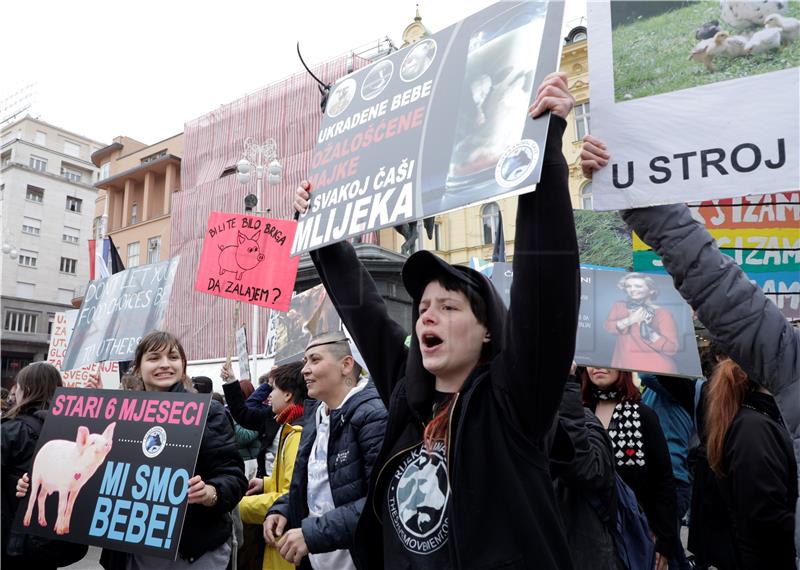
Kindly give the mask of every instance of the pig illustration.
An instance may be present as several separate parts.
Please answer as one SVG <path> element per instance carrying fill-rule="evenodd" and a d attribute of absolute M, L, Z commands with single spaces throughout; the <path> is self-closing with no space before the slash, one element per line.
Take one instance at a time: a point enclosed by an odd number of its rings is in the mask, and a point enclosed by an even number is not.
<path fill-rule="evenodd" d="M 256 231 L 250 238 L 242 232 L 238 230 L 237 241 L 236 245 L 225 246 L 219 245 L 220 252 L 219 259 L 219 274 L 222 275 L 226 272 L 234 273 L 236 280 L 241 280 L 244 272 L 253 268 L 263 260 L 264 256 L 260 251 L 259 245 L 256 240 L 261 231 Z"/>
<path fill-rule="evenodd" d="M 69 534 L 69 526 L 73 507 L 78 493 L 105 460 L 112 446 L 115 421 L 100 434 L 91 434 L 85 426 L 79 426 L 75 442 L 64 440 L 52 440 L 43 445 L 34 460 L 31 479 L 31 491 L 23 523 L 26 527 L 30 525 L 34 503 L 38 504 L 38 522 L 40 526 L 47 526 L 45 515 L 45 502 L 47 497 L 54 492 L 59 493 L 58 514 L 54 530 L 58 535 Z"/>

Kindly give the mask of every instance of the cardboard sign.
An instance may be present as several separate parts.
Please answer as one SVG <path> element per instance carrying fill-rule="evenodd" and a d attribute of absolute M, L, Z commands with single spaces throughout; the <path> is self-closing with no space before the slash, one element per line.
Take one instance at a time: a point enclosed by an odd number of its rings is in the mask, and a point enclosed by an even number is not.
<path fill-rule="evenodd" d="M 800 319 L 800 191 L 770 195 L 760 195 L 709 201 L 690 205 L 694 217 L 705 225 L 715 239 L 721 251 L 733 258 L 753 282 L 760 286 L 768 298 L 775 303 L 788 319 Z M 633 245 L 634 271 L 665 273 L 661 260 L 651 249 L 634 234 Z"/>
<path fill-rule="evenodd" d="M 594 174 L 592 189 L 595 210 L 619 209 L 741 196 L 746 193 L 770 193 L 796 190 L 800 172 L 800 59 L 798 49 L 780 49 L 780 40 L 772 46 L 765 36 L 780 34 L 778 28 L 764 28 L 764 13 L 751 22 L 742 20 L 751 9 L 745 6 L 735 14 L 717 2 L 652 2 L 597 1 L 588 3 L 592 134 L 607 142 L 611 158 L 609 165 Z M 697 29 L 716 19 L 722 36 L 699 41 L 695 36 Z M 785 1 L 781 10 L 786 16 L 800 17 L 800 4 Z M 765 41 L 750 41 L 747 30 L 763 35 Z M 751 54 L 743 46 L 752 44 Z"/>
<path fill-rule="evenodd" d="M 64 312 L 60 312 L 55 314 L 48 352 L 47 362 L 52 363 L 61 373 L 65 387 L 85 387 L 90 377 L 99 373 L 103 387 L 114 389 L 119 388 L 119 362 L 111 362 L 94 363 L 74 370 L 63 371 L 63 362 L 78 313 L 77 309 Z"/>
<path fill-rule="evenodd" d="M 238 357 L 239 373 L 239 380 L 251 379 L 246 327 L 243 325 L 236 330 L 235 337 L 236 349 Z"/>
<path fill-rule="evenodd" d="M 71 370 L 96 362 L 133 360 L 136 347 L 143 336 L 162 327 L 180 257 L 176 257 L 163 262 L 132 268 L 89 283 L 63 362 L 63 369 Z"/>
<path fill-rule="evenodd" d="M 291 252 L 297 254 L 378 229 L 429 216 L 499 196 L 532 190 L 540 175 L 549 116 L 532 122 L 526 113 L 544 76 L 558 68 L 563 2 L 500 2 L 343 78 L 333 86 L 314 151 L 309 179 L 312 186 L 310 209 L 300 219 Z"/>
<path fill-rule="evenodd" d="M 290 257 L 290 250 L 297 226 L 296 222 L 289 220 L 276 220 L 232 213 L 212 212 L 209 218 L 194 289 L 198 291 L 283 311 L 288 311 L 300 257 Z"/>
<path fill-rule="evenodd" d="M 39 439 L 32 463 L 30 493 L 23 499 L 14 522 L 15 530 L 53 539 L 57 539 L 175 560 L 187 507 L 188 480 L 193 474 L 210 404 L 210 394 L 120 391 L 58 388 Z"/>
<path fill-rule="evenodd" d="M 341 329 L 341 320 L 322 284 L 293 296 L 289 311 L 285 313 L 273 313 L 270 327 L 274 340 L 272 346 L 273 352 L 268 352 L 267 357 L 274 357 L 276 365 L 284 364 L 302 358 L 306 346 L 311 338 L 325 332 L 337 331 Z"/>
<path fill-rule="evenodd" d="M 630 273 L 620 270 L 581 266 L 581 299 L 575 356 L 575 362 L 582 366 L 588 365 L 651 373 L 693 377 L 702 376 L 692 317 L 691 309 L 675 289 L 669 276 Z"/>

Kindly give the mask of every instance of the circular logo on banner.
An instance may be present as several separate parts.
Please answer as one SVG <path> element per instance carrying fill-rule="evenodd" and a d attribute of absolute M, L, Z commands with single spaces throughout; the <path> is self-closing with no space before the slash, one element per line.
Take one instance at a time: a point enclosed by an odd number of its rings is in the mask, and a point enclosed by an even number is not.
<path fill-rule="evenodd" d="M 352 78 L 348 78 L 336 86 L 331 93 L 326 107 L 328 115 L 332 118 L 336 117 L 344 111 L 352 101 L 357 89 L 356 81 Z"/>
<path fill-rule="evenodd" d="M 501 187 L 508 188 L 512 188 L 523 182 L 534 170 L 539 160 L 539 147 L 535 141 L 528 139 L 524 139 L 507 148 L 500 157 L 495 169 L 495 180 Z"/>
<path fill-rule="evenodd" d="M 448 523 L 446 509 L 449 498 L 449 488 L 444 451 L 444 442 L 438 442 L 430 454 L 421 448 L 414 451 L 400 464 L 390 482 L 388 492 L 389 512 L 392 523 L 401 541 L 408 550 L 416 554 L 425 555 L 434 552 L 446 544 L 448 537 Z"/>
<path fill-rule="evenodd" d="M 166 431 L 159 425 L 148 430 L 144 436 L 142 442 L 142 451 L 146 457 L 151 458 L 158 456 L 162 452 L 166 445 L 167 440 Z"/>
<path fill-rule="evenodd" d="M 400 68 L 400 78 L 405 82 L 410 82 L 415 80 L 428 70 L 435 57 L 437 46 L 435 40 L 429 38 L 416 43 L 405 57 Z"/>
<path fill-rule="evenodd" d="M 375 98 L 382 92 L 391 79 L 393 74 L 394 68 L 393 62 L 387 59 L 376 63 L 367 75 L 364 80 L 361 87 L 361 95 L 364 100 L 370 100 Z"/>

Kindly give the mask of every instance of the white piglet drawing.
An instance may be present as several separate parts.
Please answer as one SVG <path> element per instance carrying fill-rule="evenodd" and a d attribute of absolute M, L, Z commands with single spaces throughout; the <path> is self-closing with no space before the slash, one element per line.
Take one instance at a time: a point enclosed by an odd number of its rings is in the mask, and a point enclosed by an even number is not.
<path fill-rule="evenodd" d="M 23 523 L 26 527 L 30 525 L 34 504 L 38 503 L 38 522 L 40 526 L 47 526 L 45 515 L 45 502 L 48 496 L 56 491 L 59 495 L 58 514 L 54 530 L 58 535 L 69 534 L 69 526 L 75 500 L 80 491 L 105 460 L 112 447 L 115 421 L 100 434 L 91 434 L 85 426 L 79 426 L 76 441 L 60 440 L 52 440 L 43 445 L 34 461 L 31 479 L 31 491 Z"/>

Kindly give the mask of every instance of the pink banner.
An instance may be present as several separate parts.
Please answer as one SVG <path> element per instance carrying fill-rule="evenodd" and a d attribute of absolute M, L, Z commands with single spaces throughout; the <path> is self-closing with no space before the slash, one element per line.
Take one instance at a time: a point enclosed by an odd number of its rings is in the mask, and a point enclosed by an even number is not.
<path fill-rule="evenodd" d="M 194 288 L 198 291 L 288 312 L 300 257 L 289 257 L 297 225 L 296 221 L 267 219 L 248 215 L 211 212 L 205 234 L 198 272 Z"/>

